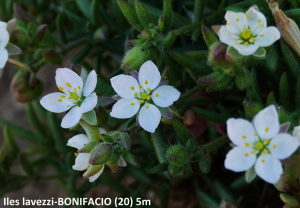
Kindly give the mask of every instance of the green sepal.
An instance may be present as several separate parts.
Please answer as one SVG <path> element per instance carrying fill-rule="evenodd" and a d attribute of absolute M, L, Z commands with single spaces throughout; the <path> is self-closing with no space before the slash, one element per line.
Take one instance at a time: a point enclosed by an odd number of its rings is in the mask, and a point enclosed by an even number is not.
<path fill-rule="evenodd" d="M 96 147 L 95 146 L 91 152 L 91 156 L 89 162 L 90 164 L 94 165 L 98 165 L 103 164 L 108 161 L 111 157 L 113 152 L 112 149 L 111 145 L 103 143 L 99 143 Z"/>
<path fill-rule="evenodd" d="M 251 75 L 247 69 L 245 68 L 237 68 L 236 70 L 235 83 L 238 89 L 242 91 L 244 90 L 251 85 L 252 81 Z"/>
<path fill-rule="evenodd" d="M 173 119 L 173 125 L 174 129 L 178 135 L 180 139 L 183 144 L 186 144 L 189 139 L 194 140 L 195 140 L 191 132 L 183 125 L 179 119 Z"/>
<path fill-rule="evenodd" d="M 90 165 L 89 168 L 83 175 L 84 178 L 88 178 L 96 174 L 102 169 L 104 165 L 102 164 L 98 165 Z"/>
<path fill-rule="evenodd" d="M 136 14 L 136 11 L 124 0 L 117 0 L 118 4 L 121 9 L 122 12 L 126 18 L 138 31 L 142 31 L 143 29 L 142 25 L 140 23 Z"/>
<path fill-rule="evenodd" d="M 188 155 L 186 150 L 184 146 L 180 145 L 173 145 L 175 146 L 171 146 L 166 152 L 166 157 L 169 162 L 174 164 L 178 166 L 182 166 L 186 164 L 188 160 Z"/>
<path fill-rule="evenodd" d="M 90 141 L 92 142 L 87 143 L 84 147 L 78 150 L 78 153 L 89 153 L 93 150 L 95 146 L 99 144 L 99 142 L 95 141 Z"/>
<path fill-rule="evenodd" d="M 97 126 L 94 126 L 89 124 L 83 120 L 79 120 L 81 121 L 79 122 L 82 127 L 85 131 L 87 135 L 92 141 L 96 141 L 99 142 L 101 138 L 101 135 L 99 130 Z"/>
<path fill-rule="evenodd" d="M 256 177 L 257 176 L 255 171 L 254 166 L 252 167 L 245 172 L 245 179 L 247 183 L 251 183 Z"/>
<path fill-rule="evenodd" d="M 178 166 L 174 164 L 170 163 L 168 167 L 168 170 L 171 176 L 173 176 L 179 173 L 182 169 L 182 167 L 180 166 Z"/>
<path fill-rule="evenodd" d="M 95 125 L 97 124 L 97 120 L 95 111 L 93 108 L 91 111 L 84 113 L 83 113 L 81 118 L 89 124 L 91 125 Z"/>
<path fill-rule="evenodd" d="M 126 152 L 122 155 L 123 157 L 126 161 L 127 162 L 132 165 L 136 167 L 139 167 L 139 163 L 138 163 L 133 155 L 129 152 Z"/>
<path fill-rule="evenodd" d="M 6 29 L 10 36 L 12 34 L 17 25 L 18 21 L 18 19 L 16 18 L 14 18 L 12 19 L 7 22 L 7 25 Z"/>
<path fill-rule="evenodd" d="M 19 164 L 20 164 L 22 168 L 28 176 L 32 177 L 34 174 L 34 172 L 33 165 L 32 165 L 24 154 L 20 153 L 18 157 Z"/>
<path fill-rule="evenodd" d="M 189 139 L 186 144 L 186 148 L 188 152 L 188 153 L 192 153 L 198 146 L 198 144 L 196 140 L 194 139 Z"/>
<path fill-rule="evenodd" d="M 121 143 L 123 147 L 127 150 L 130 150 L 131 148 L 131 139 L 128 133 L 124 132 L 120 134 Z"/>
<path fill-rule="evenodd" d="M 24 28 L 20 27 L 17 26 L 12 34 L 11 34 L 9 42 L 22 48 L 28 47 L 27 46 L 29 42 L 28 34 L 26 30 Z"/>
<path fill-rule="evenodd" d="M 215 42 L 219 42 L 219 40 L 217 36 L 209 29 L 205 26 L 203 24 L 202 29 L 202 31 L 205 42 L 208 48 L 210 48 Z"/>
<path fill-rule="evenodd" d="M 137 17 L 144 28 L 148 28 L 150 23 L 151 23 L 151 17 L 149 13 L 143 4 L 144 3 L 142 3 L 138 0 L 136 0 L 135 3 L 135 8 L 137 16 Z"/>
<path fill-rule="evenodd" d="M 171 30 L 171 28 L 173 16 L 172 0 L 164 0 L 163 7 L 163 15 L 164 29 L 164 33 L 165 33 Z"/>
<path fill-rule="evenodd" d="M 230 46 L 227 47 L 226 55 L 226 59 L 231 62 L 233 62 L 241 60 L 245 58 L 245 57 L 238 52 L 234 47 Z"/>
<path fill-rule="evenodd" d="M 233 76 L 225 75 L 220 81 L 210 87 L 217 91 L 221 91 L 226 89 L 230 89 L 232 86 L 234 82 L 234 78 Z"/>
<path fill-rule="evenodd" d="M 110 168 L 113 173 L 117 172 L 118 168 L 119 168 L 118 164 L 119 158 L 120 160 L 120 155 L 115 153 L 115 151 L 109 161 L 106 162 L 106 165 Z"/>
<path fill-rule="evenodd" d="M 10 55 L 17 55 L 21 53 L 22 51 L 20 48 L 15 45 L 14 45 L 10 43 L 8 43 L 5 48 L 7 51 L 9 56 Z"/>
<path fill-rule="evenodd" d="M 148 173 L 151 174 L 155 174 L 164 172 L 168 170 L 168 167 L 169 163 L 167 162 L 163 162 L 165 163 L 161 163 L 155 166 L 148 170 Z"/>
<path fill-rule="evenodd" d="M 266 57 L 266 50 L 262 47 L 260 47 L 251 55 L 254 56 L 257 58 L 261 59 L 265 59 Z"/>
<path fill-rule="evenodd" d="M 111 138 L 113 137 L 108 136 L 110 135 L 105 134 L 101 136 L 103 137 L 102 138 L 105 143 L 114 143 L 114 139 Z"/>

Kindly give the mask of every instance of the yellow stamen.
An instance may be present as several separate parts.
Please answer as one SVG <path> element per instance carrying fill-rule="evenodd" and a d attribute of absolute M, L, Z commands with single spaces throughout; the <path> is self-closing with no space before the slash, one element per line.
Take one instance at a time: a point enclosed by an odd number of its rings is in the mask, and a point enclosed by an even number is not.
<path fill-rule="evenodd" d="M 266 139 L 265 142 L 267 144 L 269 144 L 271 140 L 270 139 Z"/>
<path fill-rule="evenodd" d="M 62 95 L 59 97 L 64 98 L 65 98 L 65 95 Z"/>
<path fill-rule="evenodd" d="M 251 16 L 248 14 L 246 14 L 246 17 L 249 18 Z"/>
<path fill-rule="evenodd" d="M 255 150 L 252 150 L 251 153 L 254 154 L 255 152 Z"/>
<path fill-rule="evenodd" d="M 146 109 L 150 108 L 148 107 L 150 106 L 146 106 Z"/>
<path fill-rule="evenodd" d="M 241 136 L 243 137 L 241 138 L 246 139 L 246 136 L 244 135 Z"/>
<path fill-rule="evenodd" d="M 236 44 L 238 44 L 237 40 L 235 43 Z"/>
<path fill-rule="evenodd" d="M 148 89 L 149 93 L 151 90 L 149 87 Z"/>
<path fill-rule="evenodd" d="M 259 22 L 257 23 L 261 22 L 260 18 L 257 22 Z"/>
<path fill-rule="evenodd" d="M 77 92 L 77 90 L 78 89 L 74 88 L 74 92 Z"/>
<path fill-rule="evenodd" d="M 61 102 L 62 102 L 62 99 L 59 99 L 56 101 Z"/>
<path fill-rule="evenodd" d="M 148 95 L 147 98 L 148 101 L 150 99 L 150 95 Z"/>
<path fill-rule="evenodd" d="M 71 95 L 70 97 L 67 98 L 70 99 L 71 99 Z"/>
<path fill-rule="evenodd" d="M 74 154 L 77 158 L 78 155 L 79 154 L 75 152 Z"/>
<path fill-rule="evenodd" d="M 77 98 L 77 101 L 81 100 L 79 99 L 81 98 Z"/>
<path fill-rule="evenodd" d="M 263 158 L 262 163 L 265 163 L 265 160 Z"/>
<path fill-rule="evenodd" d="M 236 19 L 236 20 L 238 23 L 240 19 Z"/>
<path fill-rule="evenodd" d="M 159 97 L 159 94 L 157 93 L 154 95 L 157 97 Z"/>
<path fill-rule="evenodd" d="M 59 87 L 59 90 L 62 91 L 65 89 L 63 87 Z"/>
<path fill-rule="evenodd" d="M 139 101 L 141 105 L 143 103 L 145 102 L 142 100 Z"/>
<path fill-rule="evenodd" d="M 229 21 L 227 24 L 226 22 L 226 25 L 230 25 Z"/>
<path fill-rule="evenodd" d="M 138 93 L 134 93 L 134 96 L 137 97 L 138 95 Z"/>
<path fill-rule="evenodd" d="M 67 105 L 67 107 L 70 107 L 70 105 Z"/>
<path fill-rule="evenodd" d="M 265 25 L 261 24 L 261 28 L 263 28 L 263 26 Z"/>
<path fill-rule="evenodd" d="M 245 42 L 244 45 L 247 46 L 248 44 L 248 42 Z"/>
<path fill-rule="evenodd" d="M 146 79 L 145 84 L 148 84 L 148 81 Z"/>
<path fill-rule="evenodd" d="M 261 33 L 260 37 L 264 37 L 263 33 L 262 35 Z"/>
<path fill-rule="evenodd" d="M 254 38 L 252 36 L 250 39 L 251 44 L 252 43 L 254 42 Z"/>
<path fill-rule="evenodd" d="M 246 146 L 248 146 L 246 147 L 250 146 L 250 144 L 246 142 L 245 145 Z"/>
<path fill-rule="evenodd" d="M 275 143 L 272 147 L 275 149 L 277 145 Z"/>
<path fill-rule="evenodd" d="M 140 84 L 139 86 L 140 90 L 142 87 Z"/>
<path fill-rule="evenodd" d="M 268 132 L 269 130 L 269 128 L 267 128 L 266 127 L 265 132 Z"/>
<path fill-rule="evenodd" d="M 270 153 L 268 149 L 265 149 L 264 152 L 265 154 L 269 154 Z"/>
<path fill-rule="evenodd" d="M 68 82 L 67 81 L 66 85 L 71 88 L 73 86 Z"/>
<path fill-rule="evenodd" d="M 135 104 L 133 102 L 129 105 L 134 106 Z"/>
<path fill-rule="evenodd" d="M 89 165 L 86 169 L 88 170 L 89 169 Z"/>
<path fill-rule="evenodd" d="M 257 136 L 257 133 L 252 134 L 255 136 Z"/>
<path fill-rule="evenodd" d="M 134 87 L 132 86 L 129 88 L 132 90 L 134 90 Z"/>
<path fill-rule="evenodd" d="M 79 85 L 78 87 L 79 91 L 81 88 Z"/>
<path fill-rule="evenodd" d="M 230 33 L 227 35 L 230 36 L 232 34 Z"/>
<path fill-rule="evenodd" d="M 245 157 L 246 157 L 250 154 L 247 153 L 245 153 Z"/>

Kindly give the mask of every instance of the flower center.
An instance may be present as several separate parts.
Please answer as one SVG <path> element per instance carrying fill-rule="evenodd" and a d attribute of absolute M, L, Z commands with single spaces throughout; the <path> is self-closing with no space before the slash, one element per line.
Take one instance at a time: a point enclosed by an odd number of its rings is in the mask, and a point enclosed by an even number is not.
<path fill-rule="evenodd" d="M 264 144 L 261 142 L 257 142 L 255 145 L 255 149 L 259 150 L 259 151 L 263 149 L 264 148 Z"/>
<path fill-rule="evenodd" d="M 148 94 L 144 92 L 144 93 L 141 94 L 141 99 L 146 100 L 148 96 Z"/>
<path fill-rule="evenodd" d="M 73 92 L 69 92 L 70 94 L 70 98 L 75 100 L 78 101 L 80 100 L 80 97 L 76 94 L 78 93 Z"/>
<path fill-rule="evenodd" d="M 246 40 L 248 40 L 251 36 L 252 34 L 250 29 L 246 29 L 242 31 L 242 38 Z"/>

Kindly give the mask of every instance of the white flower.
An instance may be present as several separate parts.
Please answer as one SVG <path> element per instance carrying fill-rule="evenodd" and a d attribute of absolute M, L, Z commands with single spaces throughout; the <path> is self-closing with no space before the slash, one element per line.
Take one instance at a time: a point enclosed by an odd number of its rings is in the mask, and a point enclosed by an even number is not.
<path fill-rule="evenodd" d="M 40 101 L 41 105 L 47 110 L 55 113 L 59 113 L 64 112 L 71 109 L 64 117 L 62 120 L 61 127 L 65 128 L 69 128 L 75 126 L 79 121 L 83 113 L 90 111 L 96 106 L 97 102 L 97 97 L 95 93 L 93 93 L 97 83 L 97 76 L 94 70 L 90 72 L 84 85 L 81 77 L 71 70 L 67 68 L 60 68 L 56 70 L 56 75 L 55 79 L 58 87 L 61 92 L 57 92 L 49 94 L 43 97 Z"/>
<path fill-rule="evenodd" d="M 296 126 L 295 128 L 294 126 L 293 135 L 300 143 L 300 126 Z"/>
<path fill-rule="evenodd" d="M 105 165 L 91 165 L 90 166 L 89 161 L 91 154 L 89 153 L 75 153 L 76 156 L 75 165 L 72 166 L 73 169 L 76 170 L 80 171 L 87 170 L 83 175 L 85 178 L 88 177 L 90 182 L 92 182 L 96 180 L 102 173 L 104 169 Z M 92 141 L 89 137 L 83 134 L 79 134 L 69 139 L 67 145 L 71 147 L 77 148 L 79 150 L 85 146 L 87 144 Z M 118 166 L 122 167 L 126 167 L 127 163 L 121 156 L 118 162 Z M 105 134 L 106 132 L 103 128 L 99 128 L 100 133 Z"/>
<path fill-rule="evenodd" d="M 134 77 L 127 75 L 119 75 L 114 77 L 110 80 L 113 88 L 117 92 L 121 99 L 115 103 L 110 114 L 111 116 L 116 118 L 123 119 L 129 118 L 135 115 L 139 111 L 138 117 L 138 121 L 141 127 L 145 130 L 149 132 L 154 133 L 156 128 L 157 128 L 161 119 L 161 114 L 159 110 L 156 106 L 163 107 L 167 107 L 173 104 L 179 98 L 180 94 L 178 90 L 173 87 L 168 85 L 158 86 L 161 80 L 161 76 L 159 71 L 156 66 L 152 61 L 147 61 L 141 66 L 138 77 L 138 82 Z M 140 110 L 141 104 L 142 106 Z"/>
<path fill-rule="evenodd" d="M 253 120 L 253 124 L 246 120 L 240 118 L 236 119 L 232 118 L 227 121 L 227 131 L 230 139 L 236 146 L 227 155 L 225 161 L 225 167 L 230 170 L 237 172 L 245 171 L 249 169 L 254 165 L 255 171 L 259 177 L 268 182 L 274 184 L 279 180 L 283 170 L 280 160 L 288 158 L 292 153 L 296 151 L 299 146 L 299 141 L 288 133 L 280 133 L 280 126 L 278 118 L 278 114 L 274 105 L 271 105 L 258 113 Z"/>
<path fill-rule="evenodd" d="M 255 9 L 255 7 L 251 7 L 246 13 L 227 11 L 225 15 L 226 22 L 226 26 L 221 26 L 219 33 L 220 41 L 226 44 L 235 48 L 240 54 L 245 56 L 253 54 L 259 47 L 266 47 L 272 44 L 281 37 L 279 30 L 273 26 L 267 27 L 267 22 L 265 16 L 260 12 Z"/>
<path fill-rule="evenodd" d="M 8 59 L 8 52 L 5 48 L 8 43 L 9 39 L 9 34 L 6 28 L 7 27 L 7 23 L 0 21 L 0 69 L 4 68 L 5 65 Z"/>

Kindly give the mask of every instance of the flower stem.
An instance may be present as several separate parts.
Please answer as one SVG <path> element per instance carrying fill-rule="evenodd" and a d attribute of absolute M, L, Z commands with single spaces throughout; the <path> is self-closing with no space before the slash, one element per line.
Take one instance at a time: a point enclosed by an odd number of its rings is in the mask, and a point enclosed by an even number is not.
<path fill-rule="evenodd" d="M 164 141 L 163 142 L 163 137 L 162 132 L 160 128 L 157 128 L 155 132 L 151 134 L 151 140 L 153 144 L 157 157 L 159 161 L 159 163 L 167 162 L 166 161 L 165 151 L 161 145 Z"/>
<path fill-rule="evenodd" d="M 8 59 L 7 63 L 8 63 L 14 66 L 19 69 L 23 69 L 27 71 L 32 72 L 32 69 L 26 64 L 24 64 L 16 60 L 12 59 Z"/>

